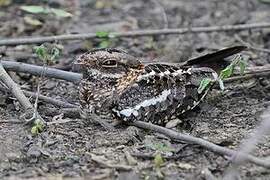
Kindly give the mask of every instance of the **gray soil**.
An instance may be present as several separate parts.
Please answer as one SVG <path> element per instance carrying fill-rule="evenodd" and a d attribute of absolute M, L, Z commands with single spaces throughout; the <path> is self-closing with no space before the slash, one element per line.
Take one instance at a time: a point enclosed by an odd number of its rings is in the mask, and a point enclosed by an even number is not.
<path fill-rule="evenodd" d="M 145 131 L 132 127 L 122 126 L 113 131 L 108 131 L 99 125 L 76 118 L 63 117 L 53 105 L 42 102 L 39 103 L 39 111 L 46 121 L 55 123 L 50 124 L 44 131 L 37 136 L 31 135 L 30 127 L 17 122 L 21 119 L 23 111 L 18 102 L 8 94 L 0 92 L 0 119 L 12 121 L 8 123 L 0 122 L 0 179 L 32 178 L 55 179 L 62 178 L 123 179 L 207 179 L 204 172 L 210 171 L 213 176 L 221 178 L 230 166 L 230 162 L 228 158 L 206 150 L 201 147 L 183 142 L 175 142 L 160 134 Z M 86 0 L 68 2 L 51 0 L 47 1 L 51 7 L 65 8 L 75 16 L 71 18 L 57 18 L 52 15 L 32 15 L 19 10 L 19 6 L 36 2 L 28 0 L 23 3 L 14 0 L 11 5 L 4 7 L 0 5 L 0 39 L 23 36 L 41 36 L 68 33 L 81 33 L 101 31 L 123 31 L 141 29 L 161 29 L 166 27 L 166 20 L 169 28 L 175 28 L 193 26 L 209 26 L 233 24 L 245 24 L 269 21 L 270 3 L 257 0 L 234 0 L 220 1 L 216 0 L 188 1 L 171 0 L 163 1 L 153 0 L 149 1 L 137 0 L 102 0 L 98 1 Z M 252 131 L 260 122 L 260 115 L 266 108 L 269 103 L 270 91 L 269 77 L 226 84 L 226 91 L 213 90 L 199 108 L 180 117 L 182 123 L 175 130 L 199 137 L 229 148 L 237 148 L 243 139 L 249 136 Z M 240 37 L 254 46 L 269 49 L 270 45 L 270 29 L 256 30 L 235 32 L 220 32 L 148 37 L 115 39 L 111 41 L 109 46 L 123 49 L 136 56 L 141 57 L 147 61 L 161 58 L 171 62 L 177 62 L 224 47 L 240 44 L 235 37 Z M 52 79 L 47 79 L 42 83 L 41 94 L 78 105 L 78 84 Z M 63 47 L 63 53 L 59 61 L 53 67 L 69 70 L 72 62 L 77 55 L 100 45 L 100 40 L 59 42 Z M 4 59 L 41 65 L 42 63 L 35 56 L 30 45 L 10 47 L 0 47 L 0 52 Z M 270 171 L 252 164 L 241 165 L 241 179 L 270 179 Z M 248 50 L 243 53 L 250 67 L 264 65 L 270 62 L 269 55 L 264 52 Z M 11 77 L 26 89 L 36 91 L 38 78 L 31 75 L 11 72 Z M 270 142 L 265 139 L 256 149 L 254 155 L 262 157 L 270 154 Z M 154 157 L 158 151 L 165 158 L 162 168 L 155 167 Z M 25 16 L 39 19 L 44 24 L 37 27 L 25 22 Z"/>

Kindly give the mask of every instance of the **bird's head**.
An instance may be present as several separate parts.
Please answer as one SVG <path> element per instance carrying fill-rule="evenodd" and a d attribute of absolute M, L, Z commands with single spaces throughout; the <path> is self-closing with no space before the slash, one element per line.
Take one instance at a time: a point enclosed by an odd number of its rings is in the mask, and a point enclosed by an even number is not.
<path fill-rule="evenodd" d="M 140 61 L 136 58 L 132 56 L 121 50 L 115 49 L 109 49 L 105 48 L 107 49 L 95 49 L 79 56 L 74 63 L 74 69 L 79 71 L 83 73 L 84 78 L 96 76 L 98 77 L 117 78 L 117 79 L 122 77 L 131 69 L 137 69 L 142 67 L 143 66 Z"/>

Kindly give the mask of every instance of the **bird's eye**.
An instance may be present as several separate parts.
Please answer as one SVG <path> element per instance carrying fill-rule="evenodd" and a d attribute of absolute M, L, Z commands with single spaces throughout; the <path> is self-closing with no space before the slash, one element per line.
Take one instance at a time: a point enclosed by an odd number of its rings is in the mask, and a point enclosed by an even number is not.
<path fill-rule="evenodd" d="M 102 65 L 104 67 L 116 67 L 117 66 L 117 62 L 114 60 L 107 60 L 103 62 Z"/>

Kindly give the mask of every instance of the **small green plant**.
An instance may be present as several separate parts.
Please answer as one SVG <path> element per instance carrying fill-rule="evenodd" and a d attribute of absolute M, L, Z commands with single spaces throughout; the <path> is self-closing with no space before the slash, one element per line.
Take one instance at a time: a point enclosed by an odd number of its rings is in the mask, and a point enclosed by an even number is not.
<path fill-rule="evenodd" d="M 34 136 L 38 134 L 43 131 L 44 127 L 44 126 L 43 122 L 39 119 L 36 119 L 33 126 L 32 125 L 31 132 Z"/>
<path fill-rule="evenodd" d="M 35 53 L 37 55 L 39 59 L 43 61 L 44 64 L 48 65 L 55 62 L 55 60 L 59 57 L 60 53 L 60 51 L 58 47 L 54 46 L 50 48 L 46 47 L 43 43 L 42 45 L 34 47 Z"/>
<path fill-rule="evenodd" d="M 164 161 L 160 152 L 157 152 L 154 158 L 154 163 L 156 168 L 160 168 L 164 163 Z"/>
<path fill-rule="evenodd" d="M 161 169 L 162 166 L 165 162 L 164 157 L 163 159 L 162 154 L 171 153 L 171 152 L 175 152 L 175 149 L 171 146 L 168 144 L 160 142 L 156 143 L 152 143 L 151 141 L 148 143 L 147 143 L 146 147 L 151 149 L 154 150 L 155 150 L 154 161 L 153 159 L 154 169 L 159 179 L 164 177 L 163 173 Z"/>
<path fill-rule="evenodd" d="M 217 79 L 218 80 L 214 80 L 209 78 L 205 78 L 201 80 L 198 90 L 197 90 L 199 94 L 208 89 L 212 85 L 217 82 L 218 82 L 221 89 L 222 90 L 224 90 L 224 85 L 223 81 L 228 78 L 232 76 L 233 75 L 236 68 L 237 67 L 241 68 L 240 69 L 240 74 L 243 75 L 246 68 L 246 62 L 242 57 L 241 55 L 236 55 L 238 56 L 235 56 L 230 65 L 229 65 L 224 69 L 221 71 Z"/>
<path fill-rule="evenodd" d="M 39 59 L 43 61 L 44 65 L 43 64 L 43 69 L 41 74 L 40 79 L 37 86 L 37 95 L 35 100 L 34 109 L 34 114 L 33 118 L 35 119 L 33 127 L 31 129 L 31 133 L 34 135 L 36 135 L 40 133 L 44 129 L 44 125 L 42 121 L 39 119 L 37 110 L 38 104 L 38 98 L 40 94 L 40 83 L 42 80 L 47 67 L 47 65 L 51 64 L 52 63 L 59 57 L 60 53 L 60 51 L 56 46 L 48 47 L 43 44 L 42 45 L 34 47 L 35 53 L 38 57 Z"/>
<path fill-rule="evenodd" d="M 55 8 L 39 6 L 32 5 L 29 5 L 25 6 L 21 6 L 20 9 L 26 12 L 34 14 L 52 14 L 56 16 L 62 18 L 66 17 L 70 17 L 74 16 L 70 13 L 64 10 Z"/>
<path fill-rule="evenodd" d="M 96 37 L 97 37 L 101 40 L 98 47 L 101 48 L 106 48 L 110 46 L 112 42 L 112 40 L 115 36 L 112 34 L 108 32 L 104 31 L 97 31 L 96 33 Z"/>
<path fill-rule="evenodd" d="M 165 162 L 160 152 L 158 150 L 155 154 L 154 159 L 154 166 L 158 179 L 163 179 L 164 177 L 164 175 L 161 169 L 162 165 L 164 165 Z"/>

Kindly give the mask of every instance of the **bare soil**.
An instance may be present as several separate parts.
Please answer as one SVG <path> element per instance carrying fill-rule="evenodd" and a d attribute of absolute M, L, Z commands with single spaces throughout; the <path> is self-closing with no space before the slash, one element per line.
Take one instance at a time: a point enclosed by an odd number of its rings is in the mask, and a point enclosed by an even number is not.
<path fill-rule="evenodd" d="M 58 113 L 49 113 L 57 107 L 41 102 L 39 104 L 39 112 L 48 122 L 55 121 L 60 122 L 49 125 L 39 136 L 32 136 L 29 127 L 17 122 L 21 117 L 23 111 L 16 100 L 5 93 L 0 92 L 0 119 L 14 121 L 9 123 L 0 123 L 0 179 L 31 178 L 55 179 L 62 178 L 123 179 L 207 179 L 204 172 L 208 169 L 216 178 L 221 178 L 230 165 L 228 157 L 223 157 L 200 147 L 182 142 L 174 142 L 162 135 L 137 129 L 133 127 L 122 126 L 114 131 L 108 131 L 98 125 L 78 119 L 63 117 Z M 30 5 L 37 2 L 32 0 L 18 1 L 14 0 L 9 6 L 0 6 L 0 39 L 25 36 L 41 36 L 68 33 L 81 33 L 101 31 L 123 31 L 141 29 L 160 29 L 168 27 L 175 28 L 192 26 L 208 26 L 234 24 L 244 24 L 269 21 L 270 3 L 264 3 L 258 0 L 234 0 L 220 1 L 216 0 L 188 1 L 169 0 L 165 1 L 152 0 L 148 1 L 138 0 L 105 0 L 57 1 L 53 0 L 43 1 L 45 5 L 65 9 L 74 14 L 74 18 L 58 18 L 53 15 L 34 15 L 21 11 L 19 7 L 26 4 Z M 213 90 L 199 108 L 180 117 L 182 123 L 177 127 L 178 131 L 183 132 L 206 139 L 217 144 L 231 148 L 237 148 L 242 140 L 250 135 L 252 131 L 260 122 L 259 116 L 269 104 L 270 90 L 269 77 L 265 77 L 226 85 L 226 91 Z M 148 37 L 113 39 L 108 46 L 123 49 L 136 56 L 148 61 L 161 58 L 171 62 L 177 62 L 224 47 L 239 44 L 235 35 L 255 46 L 270 49 L 270 29 L 257 30 L 234 32 L 220 32 Z M 78 105 L 78 85 L 63 81 L 52 79 L 47 79 L 42 83 L 41 94 Z M 62 55 L 53 67 L 71 71 L 71 63 L 77 55 L 100 45 L 100 40 L 90 41 L 78 41 L 56 42 L 63 46 Z M 11 47 L 0 47 L 0 53 L 6 59 L 15 61 L 43 65 L 34 55 L 32 45 L 22 45 Z M 270 179 L 270 171 L 252 164 L 247 164 L 241 167 L 241 179 Z M 244 57 L 249 59 L 248 63 L 251 67 L 270 63 L 269 53 L 248 50 L 243 53 Z M 11 77 L 26 89 L 36 91 L 38 78 L 28 74 L 10 72 Z M 270 154 L 270 141 L 266 139 L 257 148 L 254 155 L 262 157 Z M 157 151 L 161 152 L 162 156 L 167 158 L 160 169 L 156 168 L 153 157 Z M 40 20 L 43 24 L 39 26 L 28 25 L 24 17 L 32 17 Z M 96 162 L 95 158 L 106 164 Z"/>

